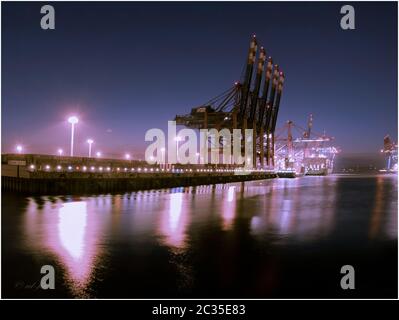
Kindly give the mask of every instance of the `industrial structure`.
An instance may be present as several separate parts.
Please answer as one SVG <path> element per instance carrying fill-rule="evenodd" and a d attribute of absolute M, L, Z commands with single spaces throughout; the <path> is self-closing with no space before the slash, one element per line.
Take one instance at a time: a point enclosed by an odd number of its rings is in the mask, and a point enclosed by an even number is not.
<path fill-rule="evenodd" d="M 385 154 L 386 167 L 382 170 L 380 171 L 384 172 L 388 172 L 397 173 L 398 171 L 398 144 L 393 141 L 392 140 L 388 134 L 384 138 L 384 146 L 382 150 L 380 151 Z"/>
<path fill-rule="evenodd" d="M 233 130 L 241 131 L 244 142 L 241 138 L 238 146 L 241 152 L 247 148 L 247 129 L 252 132 L 252 157 L 244 160 L 243 165 L 235 163 L 211 164 L 206 161 L 196 164 L 175 164 L 171 166 L 160 163 L 149 164 L 143 161 L 130 160 L 130 155 L 122 159 L 91 158 L 91 149 L 92 139 L 87 140 L 89 147 L 89 157 L 73 157 L 74 125 L 79 121 L 75 116 L 68 119 L 71 124 L 71 157 L 64 157 L 60 151 L 58 156 L 27 154 L 22 154 L 22 147 L 17 148 L 17 154 L 2 155 L 2 187 L 6 190 L 22 192 L 47 194 L 51 193 L 108 192 L 120 190 L 136 190 L 148 188 L 159 188 L 192 185 L 234 182 L 281 177 L 295 177 L 299 175 L 325 175 L 332 172 L 335 154 L 339 151 L 329 144 L 334 138 L 313 131 L 313 115 L 309 117 L 307 130 L 289 121 L 280 129 L 276 129 L 285 76 L 277 64 L 273 64 L 273 58 L 267 56 L 263 46 L 258 50 L 258 39 L 254 35 L 251 39 L 242 82 L 237 82 L 229 89 L 206 103 L 192 109 L 190 114 L 175 116 L 176 124 L 194 129 L 214 129 L 219 130 L 227 129 L 234 135 Z M 384 152 L 389 156 L 388 167 L 389 171 L 395 159 L 397 168 L 397 146 L 386 137 L 384 141 Z M 215 148 L 219 152 L 224 143 L 222 134 L 216 139 L 215 134 L 210 130 L 206 140 L 206 148 Z M 299 132 L 299 137 L 292 136 L 295 129 Z"/>
<path fill-rule="evenodd" d="M 241 129 L 244 135 L 245 129 L 253 129 L 253 168 L 274 168 L 275 132 L 285 77 L 279 66 L 273 63 L 272 57 L 267 57 L 264 47 L 258 48 L 258 42 L 255 35 L 251 38 L 248 56 L 246 62 L 244 77 L 242 82 L 236 82 L 233 87 L 202 105 L 192 109 L 190 114 L 184 115 L 179 115 L 175 117 L 176 124 L 196 129 L 207 129 L 214 128 L 218 130 L 226 129 Z"/>
<path fill-rule="evenodd" d="M 303 175 L 326 175 L 331 173 L 333 169 L 335 156 L 340 151 L 330 143 L 335 139 L 325 134 L 320 134 L 312 130 L 313 124 L 313 115 L 311 114 L 308 120 L 308 124 L 306 129 L 296 124 L 292 121 L 288 121 L 284 126 L 276 131 L 276 148 L 275 152 L 276 160 L 276 164 L 275 168 L 277 172 L 291 172 L 294 176 Z M 294 133 L 297 133 L 297 137 L 294 137 Z"/>

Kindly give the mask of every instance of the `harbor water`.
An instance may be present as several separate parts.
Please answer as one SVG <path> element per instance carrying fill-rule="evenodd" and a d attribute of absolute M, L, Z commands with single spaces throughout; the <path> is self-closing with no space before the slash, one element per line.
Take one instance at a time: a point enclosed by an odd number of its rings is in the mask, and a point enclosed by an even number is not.
<path fill-rule="evenodd" d="M 396 298 L 398 285 L 397 272 L 397 175 L 331 175 L 326 177 L 306 177 L 291 179 L 279 179 L 112 194 L 71 196 L 67 195 L 31 197 L 13 193 L 2 193 L 2 298 Z M 41 269 L 46 264 L 55 269 L 55 290 L 43 290 L 40 285 Z M 355 290 L 341 289 L 341 268 L 345 265 L 352 265 L 355 271 Z"/>

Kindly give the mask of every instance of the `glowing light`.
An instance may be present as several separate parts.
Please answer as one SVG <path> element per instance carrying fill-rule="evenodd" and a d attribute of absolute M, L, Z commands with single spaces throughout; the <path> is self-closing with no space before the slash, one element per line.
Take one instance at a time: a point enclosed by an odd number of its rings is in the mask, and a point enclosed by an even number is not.
<path fill-rule="evenodd" d="M 17 145 L 16 147 L 16 151 L 19 153 L 22 153 L 23 147 L 21 145 Z"/>
<path fill-rule="evenodd" d="M 58 149 L 57 151 L 60 156 L 63 154 L 63 149 Z"/>
<path fill-rule="evenodd" d="M 84 171 L 88 170 L 87 169 L 86 165 L 85 167 L 84 165 L 82 169 L 84 170 L 82 171 Z"/>
<path fill-rule="evenodd" d="M 94 140 L 89 138 L 87 141 L 87 142 L 89 145 L 89 150 L 88 157 L 91 157 L 92 144 L 94 143 Z"/>
<path fill-rule="evenodd" d="M 99 157 L 101 157 L 101 152 L 96 152 L 96 156 Z"/>
<path fill-rule="evenodd" d="M 61 170 L 62 168 L 59 164 L 57 167 L 57 170 Z"/>
<path fill-rule="evenodd" d="M 50 168 L 49 164 L 48 166 L 47 164 L 45 167 L 46 170 L 49 170 Z"/>
<path fill-rule="evenodd" d="M 35 167 L 32 163 L 30 166 L 30 170 L 31 168 L 32 170 L 36 168 Z"/>
<path fill-rule="evenodd" d="M 227 195 L 227 201 L 223 201 L 223 209 L 222 213 L 223 223 L 223 230 L 227 230 L 231 229 L 233 222 L 235 214 L 236 209 L 235 192 L 235 186 L 231 186 L 228 188 Z"/>
<path fill-rule="evenodd" d="M 93 165 L 91 168 L 91 171 L 94 171 L 95 169 L 95 167 Z"/>
<path fill-rule="evenodd" d="M 71 145 L 70 156 L 73 156 L 74 152 L 74 127 L 78 122 L 78 118 L 75 116 L 70 116 L 68 119 L 68 121 L 71 125 Z"/>
<path fill-rule="evenodd" d="M 72 202 L 70 203 L 66 203 L 60 208 L 59 213 L 59 218 L 58 231 L 60 240 L 62 245 L 73 260 L 79 261 L 82 256 L 83 252 L 84 244 L 84 238 L 86 226 L 87 215 L 86 202 Z"/>
<path fill-rule="evenodd" d="M 228 202 L 232 202 L 234 200 L 235 190 L 235 186 L 230 186 L 228 190 L 228 195 L 227 200 Z"/>
<path fill-rule="evenodd" d="M 71 116 L 68 118 L 68 122 L 72 124 L 77 124 L 79 120 L 78 119 L 76 116 Z"/>
<path fill-rule="evenodd" d="M 130 154 L 126 153 L 125 155 L 125 159 L 129 160 L 130 158 Z"/>
<path fill-rule="evenodd" d="M 63 277 L 74 295 L 81 297 L 85 296 L 88 281 L 91 279 L 91 275 L 100 256 L 101 249 L 97 245 L 100 233 L 97 219 L 92 219 L 88 211 L 86 202 L 80 201 L 63 203 L 61 207 L 55 205 L 50 210 L 45 210 L 46 218 L 46 222 L 38 231 L 44 236 L 41 244 L 34 241 L 38 248 L 49 250 L 49 253 L 54 254 L 64 271 Z M 54 207 L 57 207 L 55 212 Z"/>
<path fill-rule="evenodd" d="M 187 226 L 189 217 L 187 210 L 183 205 L 183 193 L 172 193 L 170 196 L 169 209 L 162 216 L 160 227 L 160 233 L 165 236 L 164 240 L 166 244 L 175 248 L 181 248 L 185 245 L 186 235 L 185 230 Z"/>
<path fill-rule="evenodd" d="M 72 170 L 72 166 L 68 166 L 68 170 Z"/>
<path fill-rule="evenodd" d="M 107 167 L 107 171 L 110 171 L 112 169 L 109 167 Z"/>

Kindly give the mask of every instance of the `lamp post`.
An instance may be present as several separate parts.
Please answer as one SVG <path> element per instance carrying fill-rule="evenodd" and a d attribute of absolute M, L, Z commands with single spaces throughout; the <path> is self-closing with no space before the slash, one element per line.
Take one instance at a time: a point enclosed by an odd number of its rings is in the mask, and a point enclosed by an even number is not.
<path fill-rule="evenodd" d="M 92 145 L 94 141 L 92 139 L 88 139 L 87 142 L 89 144 L 89 148 L 88 157 L 90 158 L 91 157 L 91 153 Z"/>
<path fill-rule="evenodd" d="M 68 122 L 71 124 L 71 146 L 70 155 L 72 158 L 74 151 L 74 127 L 78 122 L 78 118 L 76 116 L 72 116 L 68 118 Z"/>

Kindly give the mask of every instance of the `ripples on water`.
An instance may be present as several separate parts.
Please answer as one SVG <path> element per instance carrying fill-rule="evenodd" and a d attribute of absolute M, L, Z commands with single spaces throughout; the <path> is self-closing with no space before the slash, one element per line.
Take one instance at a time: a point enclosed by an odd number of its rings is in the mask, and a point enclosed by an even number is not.
<path fill-rule="evenodd" d="M 3 194 L 3 289 L 3 296 L 8 297 L 223 297 L 360 297 L 396 296 L 397 274 L 397 176 L 338 176 L 269 180 L 253 182 L 147 191 L 115 195 L 39 197 L 24 197 L 11 194 Z M 40 278 L 39 268 L 45 264 L 55 265 L 56 274 L 56 290 L 43 291 L 29 286 Z M 357 273 L 357 289 L 355 293 L 344 292 L 339 288 L 340 268 L 343 264 L 353 264 Z M 379 267 L 385 272 L 383 276 L 375 269 Z"/>

